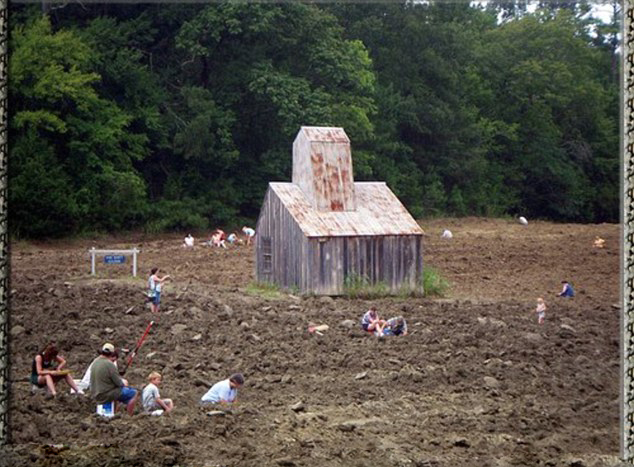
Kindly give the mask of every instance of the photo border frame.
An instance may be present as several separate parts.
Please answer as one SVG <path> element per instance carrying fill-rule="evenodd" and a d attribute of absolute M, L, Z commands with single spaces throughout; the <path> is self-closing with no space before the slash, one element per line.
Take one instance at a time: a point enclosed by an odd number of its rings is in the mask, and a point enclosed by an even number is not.
<path fill-rule="evenodd" d="M 634 462 L 634 52 L 630 42 L 634 40 L 634 8 L 630 0 L 622 0 L 621 115 L 621 149 L 622 153 L 621 174 L 622 231 L 621 246 L 622 250 L 621 269 L 621 365 L 620 458 L 629 463 Z M 9 386 L 10 380 L 9 337 L 10 333 L 10 260 L 8 225 L 8 108 L 8 76 L 8 0 L 0 0 L 0 446 L 10 442 Z"/>

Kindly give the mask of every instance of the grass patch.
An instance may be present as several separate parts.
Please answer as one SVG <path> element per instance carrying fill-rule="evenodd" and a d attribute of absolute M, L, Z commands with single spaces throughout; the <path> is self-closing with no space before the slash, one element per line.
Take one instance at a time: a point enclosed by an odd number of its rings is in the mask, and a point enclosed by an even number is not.
<path fill-rule="evenodd" d="M 282 299 L 285 295 L 276 284 L 269 283 L 265 282 L 251 282 L 246 288 L 246 292 L 251 295 L 259 296 L 268 299 Z"/>
<path fill-rule="evenodd" d="M 367 277 L 356 274 L 352 274 L 345 277 L 344 282 L 344 296 L 355 299 L 358 298 L 367 299 L 371 299 L 385 297 L 391 295 L 390 288 L 384 282 L 372 283 Z"/>
<path fill-rule="evenodd" d="M 449 287 L 448 281 L 441 276 L 434 268 L 427 266 L 423 270 L 422 278 L 424 294 L 427 297 L 431 296 L 440 297 L 444 297 Z"/>

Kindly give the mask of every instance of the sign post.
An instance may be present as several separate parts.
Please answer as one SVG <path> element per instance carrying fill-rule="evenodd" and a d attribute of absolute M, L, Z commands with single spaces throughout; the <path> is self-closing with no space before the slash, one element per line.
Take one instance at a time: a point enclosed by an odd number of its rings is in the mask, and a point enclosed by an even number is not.
<path fill-rule="evenodd" d="M 89 251 L 91 258 L 91 275 L 96 275 L 96 261 L 95 259 L 97 255 L 104 255 L 104 264 L 121 264 L 125 263 L 125 255 L 132 255 L 133 258 L 132 267 L 133 278 L 137 276 L 137 254 L 141 251 L 136 248 L 129 250 L 98 250 L 93 247 Z"/>

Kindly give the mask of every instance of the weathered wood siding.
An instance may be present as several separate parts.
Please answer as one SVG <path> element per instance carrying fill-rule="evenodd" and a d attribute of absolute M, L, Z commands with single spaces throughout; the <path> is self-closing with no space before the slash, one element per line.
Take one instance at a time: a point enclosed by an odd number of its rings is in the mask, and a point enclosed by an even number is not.
<path fill-rule="evenodd" d="M 422 235 L 411 236 L 382 236 L 310 238 L 308 244 L 308 254 L 305 265 L 305 283 L 302 288 L 319 294 L 332 295 L 341 295 L 344 291 L 345 280 L 347 276 L 367 279 L 371 284 L 384 283 L 393 293 L 404 289 L 422 291 L 422 273 L 423 269 L 422 248 Z"/>
<path fill-rule="evenodd" d="M 308 240 L 304 235 L 298 225 L 273 190 L 269 188 L 266 193 L 256 228 L 256 279 L 260 282 L 270 282 L 286 288 L 298 287 L 301 291 L 302 269 L 302 264 Z M 265 253 L 265 242 L 270 238 L 271 255 L 270 268 L 266 268 Z"/>
<path fill-rule="evenodd" d="M 327 295 L 338 295 L 343 294 L 346 276 L 365 278 L 372 284 L 383 283 L 394 293 L 404 289 L 422 291 L 423 248 L 421 235 L 391 235 L 323 237 L 306 237 L 293 217 L 274 191 L 270 187 L 266 193 L 256 228 L 256 277 L 258 281 L 274 283 L 284 288 L 296 288 L 302 293 L 313 293 Z M 264 257 L 270 252 L 270 261 Z"/>

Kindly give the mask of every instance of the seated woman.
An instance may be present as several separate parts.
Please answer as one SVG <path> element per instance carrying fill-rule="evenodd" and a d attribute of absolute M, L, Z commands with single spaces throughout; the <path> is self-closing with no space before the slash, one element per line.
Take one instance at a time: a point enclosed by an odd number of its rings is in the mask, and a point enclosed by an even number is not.
<path fill-rule="evenodd" d="M 371 333 L 381 336 L 383 332 L 383 329 L 386 323 L 386 321 L 379 318 L 378 313 L 375 306 L 371 306 L 369 310 L 364 314 L 361 320 L 361 325 L 364 330 Z"/>
<path fill-rule="evenodd" d="M 58 354 L 58 350 L 54 343 L 49 343 L 42 351 L 35 356 L 32 364 L 31 383 L 35 386 L 42 388 L 47 387 L 50 394 L 56 396 L 55 384 L 61 380 L 65 380 L 76 393 L 80 393 L 72 377 L 68 371 L 62 371 L 67 362 L 63 357 Z"/>
<path fill-rule="evenodd" d="M 408 330 L 406 320 L 401 316 L 395 317 L 388 319 L 383 330 L 383 335 L 404 336 L 408 335 Z"/>

